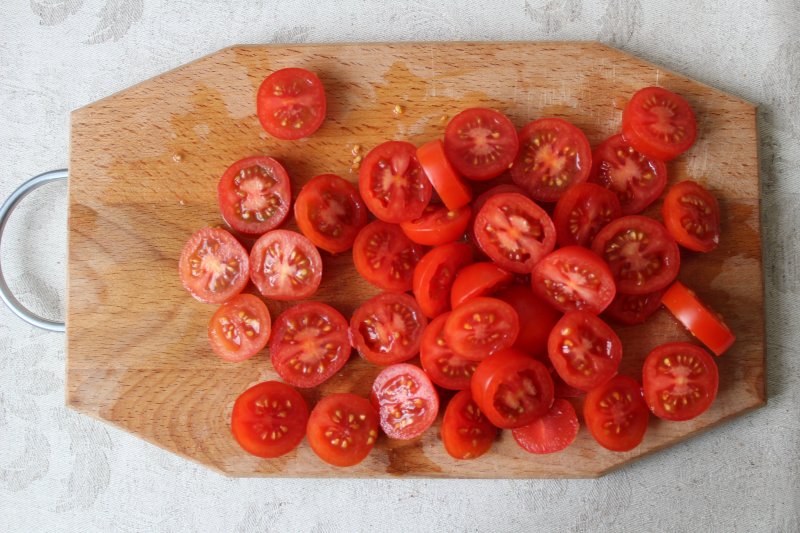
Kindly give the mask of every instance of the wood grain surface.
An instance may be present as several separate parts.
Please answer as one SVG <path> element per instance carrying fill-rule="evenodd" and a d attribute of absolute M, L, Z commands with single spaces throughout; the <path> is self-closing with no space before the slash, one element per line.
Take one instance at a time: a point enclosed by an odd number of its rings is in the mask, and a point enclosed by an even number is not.
<path fill-rule="evenodd" d="M 755 108 L 746 102 L 613 49 L 594 43 L 410 43 L 290 46 L 240 46 L 228 48 L 73 112 L 69 194 L 69 249 L 67 327 L 67 403 L 76 410 L 114 424 L 168 450 L 233 476 L 462 477 L 511 478 L 538 477 L 594 477 L 765 403 L 763 298 Z M 581 127 L 593 145 L 619 130 L 625 100 L 639 88 L 657 84 L 686 96 L 698 115 L 699 137 L 692 150 L 667 165 L 671 183 L 691 177 L 716 193 L 722 208 L 722 244 L 707 256 L 683 251 L 681 278 L 724 316 L 739 338 L 729 352 L 719 359 L 720 392 L 712 408 L 695 420 L 680 423 L 652 420 L 643 444 L 629 453 L 602 450 L 583 427 L 575 443 L 562 453 L 542 457 L 526 453 L 503 431 L 489 454 L 475 461 L 455 461 L 445 453 L 436 426 L 414 441 L 402 442 L 381 438 L 372 454 L 359 466 L 339 470 L 320 461 L 305 443 L 282 459 L 264 460 L 245 454 L 229 435 L 229 416 L 236 396 L 252 384 L 275 377 L 266 351 L 241 364 L 223 363 L 209 349 L 205 328 L 215 308 L 196 302 L 182 289 L 177 272 L 178 255 L 187 237 L 202 226 L 222 224 L 216 201 L 216 182 L 229 164 L 245 156 L 265 153 L 282 161 L 291 175 L 294 191 L 316 174 L 332 172 L 356 182 L 352 149 L 357 144 L 366 150 L 388 139 L 403 139 L 418 144 L 441 136 L 448 117 L 469 106 L 489 106 L 505 112 L 518 127 L 543 115 L 562 117 Z M 264 134 L 255 115 L 255 93 L 262 79 L 272 71 L 293 65 L 317 71 L 328 93 L 328 119 L 313 137 L 295 142 L 278 141 Z M 348 252 L 336 258 L 325 254 L 323 283 L 315 298 L 332 304 L 346 315 L 376 291 L 357 277 Z M 690 338 L 663 309 L 645 327 L 617 328 L 624 343 L 623 372 L 639 377 L 644 356 L 659 343 Z M 318 389 L 303 392 L 311 404 L 329 392 L 346 391 L 366 395 L 378 368 L 354 356 L 341 372 Z M 288 304 L 267 302 L 274 318 Z"/>

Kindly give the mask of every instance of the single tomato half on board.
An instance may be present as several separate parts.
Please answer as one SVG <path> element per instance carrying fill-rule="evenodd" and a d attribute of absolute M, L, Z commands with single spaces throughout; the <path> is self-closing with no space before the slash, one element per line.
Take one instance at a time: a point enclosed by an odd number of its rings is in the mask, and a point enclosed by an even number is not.
<path fill-rule="evenodd" d="M 485 108 L 470 108 L 459 113 L 451 119 L 446 128 L 444 139 L 444 150 L 447 158 L 458 173 L 468 179 L 481 181 L 491 179 L 500 175 L 513 163 L 519 148 L 519 142 L 516 129 L 511 121 L 500 112 Z"/>
<path fill-rule="evenodd" d="M 184 246 L 179 261 L 179 274 L 183 285 L 194 298 L 204 303 L 222 304 L 241 292 L 247 284 L 250 261 L 246 250 L 228 231 L 218 228 L 206 227 L 193 234 Z"/>
<path fill-rule="evenodd" d="M 243 361 L 263 350 L 270 338 L 271 330 L 271 321 L 268 309 L 262 300 L 256 296 L 249 294 L 239 294 L 226 302 L 214 313 L 208 327 L 208 335 L 211 346 L 216 355 L 225 361 L 238 362 Z"/>
<path fill-rule="evenodd" d="M 427 324 L 427 320 L 415 299 L 407 294 L 382 293 L 363 303 L 352 315 L 349 333 L 352 346 L 367 360 L 378 365 L 389 365 L 412 359 L 419 351 L 423 332 Z"/>
<path fill-rule="evenodd" d="M 340 467 L 350 467 L 362 462 L 372 450 L 378 437 L 379 421 L 378 413 L 368 399 L 349 393 L 337 393 L 325 397 L 319 401 L 312 411 L 308 420 L 307 431 L 309 443 L 313 451 L 326 463 Z"/>
<path fill-rule="evenodd" d="M 446 451 L 453 458 L 463 460 L 474 459 L 483 455 L 490 450 L 497 434 L 498 430 L 481 411 L 477 404 L 475 403 L 469 390 L 462 390 L 451 399 L 446 408 L 441 429 L 441 436 Z"/>
<path fill-rule="evenodd" d="M 322 261 L 318 250 L 309 239 L 297 232 L 286 230 L 273 230 L 261 236 L 252 247 L 250 255 L 250 278 L 263 296 L 276 300 L 297 300 L 311 297 L 318 290 L 322 277 Z"/>
<path fill-rule="evenodd" d="M 262 82 L 257 95 L 257 114 L 263 128 L 274 137 L 284 140 L 295 140 L 309 136 L 318 130 L 326 117 L 327 103 L 324 87 L 315 73 L 302 68 L 285 68 L 272 73 Z"/>
<path fill-rule="evenodd" d="M 439 412 L 439 399 L 434 386 L 427 374 L 420 367 L 403 363 L 387 367 L 377 376 L 373 384 L 371 398 L 373 405 L 378 409 L 381 427 L 387 436 L 394 439 L 405 440 L 412 439 L 419 436 L 433 424 Z"/>

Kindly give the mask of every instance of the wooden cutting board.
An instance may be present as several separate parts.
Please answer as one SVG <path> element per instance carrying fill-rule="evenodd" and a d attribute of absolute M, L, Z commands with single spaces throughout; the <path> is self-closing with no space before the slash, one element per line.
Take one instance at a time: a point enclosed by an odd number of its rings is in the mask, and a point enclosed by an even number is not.
<path fill-rule="evenodd" d="M 72 408 L 111 423 L 168 450 L 233 476 L 462 477 L 593 477 L 678 442 L 710 426 L 765 403 L 762 269 L 755 107 L 739 99 L 597 43 L 410 43 L 289 46 L 240 46 L 228 48 L 73 112 L 69 190 L 69 243 L 67 337 L 67 402 Z M 282 459 L 264 460 L 243 453 L 229 434 L 229 416 L 236 396 L 255 382 L 276 378 L 265 352 L 242 364 L 223 363 L 211 353 L 205 331 L 214 307 L 196 302 L 182 289 L 177 272 L 178 254 L 189 235 L 203 226 L 221 224 L 216 198 L 217 180 L 230 163 L 247 155 L 268 154 L 283 162 L 292 177 L 294 191 L 316 174 L 334 172 L 355 182 L 358 174 L 352 171 L 354 144 L 367 150 L 388 139 L 403 139 L 418 144 L 441 136 L 448 117 L 469 106 L 489 106 L 503 111 L 519 126 L 541 116 L 559 116 L 579 125 L 594 145 L 618 130 L 625 99 L 640 87 L 657 84 L 686 96 L 698 115 L 699 140 L 689 152 L 668 165 L 671 183 L 692 177 L 716 193 L 722 208 L 722 245 L 707 256 L 684 252 L 681 279 L 723 314 L 739 339 L 719 361 L 720 395 L 710 410 L 696 420 L 680 423 L 652 420 L 643 444 L 628 454 L 602 450 L 583 427 L 575 443 L 561 454 L 534 456 L 519 449 L 508 432 L 503 432 L 488 455 L 473 461 L 454 461 L 444 452 L 436 426 L 416 441 L 393 442 L 383 437 L 367 460 L 352 469 L 336 469 L 320 461 L 305 443 Z M 271 71 L 292 65 L 317 71 L 328 94 L 328 119 L 312 138 L 282 143 L 265 135 L 255 115 L 255 94 L 260 83 Z M 323 284 L 315 298 L 331 303 L 346 315 L 376 291 L 356 276 L 349 253 L 338 257 L 325 256 Z M 617 328 L 624 343 L 622 371 L 639 377 L 644 356 L 659 343 L 690 338 L 665 311 L 660 311 L 644 328 Z M 303 392 L 311 405 L 322 395 L 341 390 L 366 395 L 378 368 L 354 356 L 341 373 L 317 389 Z M 287 305 L 268 302 L 274 318 Z"/>

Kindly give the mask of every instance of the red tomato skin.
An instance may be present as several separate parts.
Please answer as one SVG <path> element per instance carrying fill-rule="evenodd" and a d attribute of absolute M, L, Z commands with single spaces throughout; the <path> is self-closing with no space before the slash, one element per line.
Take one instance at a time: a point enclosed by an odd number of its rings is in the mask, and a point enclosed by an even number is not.
<path fill-rule="evenodd" d="M 695 115 L 689 103 L 682 97 L 661 87 L 646 87 L 636 92 L 628 102 L 623 111 L 622 124 L 623 137 L 638 151 L 664 161 L 668 161 L 687 151 L 695 142 L 697 132 Z M 680 141 L 672 141 L 668 143 L 660 139 L 654 139 L 651 133 L 647 131 L 647 126 L 650 121 L 642 116 L 645 112 L 643 108 L 659 98 L 663 102 L 669 100 L 672 107 L 671 112 L 678 115 L 678 119 L 683 121 Z"/>
<path fill-rule="evenodd" d="M 275 300 L 297 300 L 311 297 L 317 290 L 322 280 L 322 261 L 318 251 L 311 241 L 301 234 L 290 230 L 272 230 L 259 238 L 252 247 L 250 254 L 250 278 L 263 296 Z M 290 262 L 296 265 L 292 280 L 279 279 L 277 274 L 272 276 L 264 270 L 268 265 L 267 260 L 273 266 L 276 261 L 284 263 Z M 280 257 L 274 257 L 269 250 L 276 244 L 280 245 L 278 251 Z M 292 259 L 292 254 L 297 254 L 297 258 Z M 276 287 L 275 282 L 281 284 Z"/>
<path fill-rule="evenodd" d="M 206 227 L 194 233 L 183 247 L 179 261 L 179 272 L 181 281 L 185 289 L 197 300 L 204 303 L 221 304 L 241 293 L 247 284 L 250 265 L 247 251 L 226 229 Z M 192 273 L 192 258 L 195 251 L 207 249 L 210 242 L 216 243 L 218 250 L 226 251 L 227 259 L 236 261 L 237 265 L 228 289 L 222 292 L 215 292 L 206 282 L 204 286 L 196 286 L 203 281 Z"/>
<path fill-rule="evenodd" d="M 415 299 L 407 294 L 382 293 L 363 303 L 353 314 L 350 322 L 349 335 L 351 344 L 363 358 L 377 365 L 393 365 L 413 358 L 419 351 L 423 331 L 427 325 L 427 320 Z M 402 321 L 404 325 L 413 324 L 411 331 L 385 331 L 386 322 L 392 325 L 399 321 L 393 320 L 397 313 L 403 313 Z M 384 346 L 381 335 L 386 335 L 389 346 Z M 377 349 L 370 348 L 370 343 L 376 345 Z M 387 321 L 386 313 L 393 313 Z M 397 337 L 405 337 L 405 343 Z"/>
<path fill-rule="evenodd" d="M 489 451 L 497 435 L 497 428 L 491 424 L 474 401 L 469 390 L 462 390 L 451 399 L 445 411 L 441 429 L 441 436 L 445 449 L 450 456 L 459 460 L 465 460 L 476 459 Z"/>
<path fill-rule="evenodd" d="M 371 398 L 372 403 L 379 413 L 381 428 L 388 437 L 399 440 L 408 440 L 418 437 L 423 433 L 433 424 L 437 417 L 439 409 L 439 397 L 430 379 L 421 368 L 407 363 L 402 363 L 389 366 L 382 370 L 375 379 L 372 387 Z M 390 420 L 397 420 L 391 408 L 391 401 L 385 397 L 390 387 L 394 387 L 397 396 L 405 396 L 400 403 L 403 407 L 403 413 L 399 420 L 408 420 L 408 411 L 414 411 L 424 407 L 420 417 L 404 425 L 401 421 L 399 427 Z M 409 393 L 415 393 L 409 387 L 416 387 L 417 394 L 409 397 Z M 423 405 L 417 406 L 414 399 L 422 399 Z"/>
<path fill-rule="evenodd" d="M 472 195 L 470 188 L 461 179 L 445 155 L 443 142 L 438 139 L 425 144 L 417 149 L 417 157 L 426 175 L 448 210 L 455 211 L 467 205 L 471 199 Z"/>
<path fill-rule="evenodd" d="M 603 385 L 595 388 L 588 392 L 584 401 L 584 419 L 590 433 L 601 446 L 612 451 L 622 452 L 634 449 L 642 442 L 647 428 L 650 412 L 642 397 L 641 386 L 635 379 L 619 374 Z M 616 409 L 617 418 L 625 417 L 625 422 L 630 429 L 627 433 L 615 434 L 614 430 L 603 425 L 610 420 L 603 416 L 603 410 Z M 620 399 L 615 399 L 612 395 L 616 390 Z M 610 407 L 604 408 L 601 402 L 605 402 Z"/>
<path fill-rule="evenodd" d="M 282 140 L 295 140 L 309 136 L 318 130 L 324 121 L 327 109 L 327 102 L 324 88 L 321 81 L 313 72 L 300 68 L 285 68 L 272 73 L 264 80 L 259 88 L 257 98 L 257 114 L 263 128 L 272 136 Z M 287 80 L 301 80 L 307 85 L 306 89 L 311 94 L 306 97 L 312 100 L 313 106 L 303 106 L 311 111 L 312 117 L 308 123 L 303 123 L 303 127 L 288 127 L 279 123 L 274 117 L 274 110 L 269 101 L 273 97 L 275 85 Z"/>
<path fill-rule="evenodd" d="M 254 156 L 237 161 L 224 172 L 218 184 L 218 199 L 223 220 L 236 231 L 250 235 L 260 235 L 281 225 L 289 214 L 291 203 L 291 186 L 290 179 L 285 169 L 279 162 L 272 158 L 264 156 Z M 272 213 L 264 222 L 260 222 L 247 212 L 248 220 L 244 220 L 243 214 L 237 213 L 237 203 L 243 208 L 242 201 L 234 188 L 239 184 L 245 184 L 249 179 L 253 179 L 255 172 L 252 168 L 257 168 L 275 182 L 268 190 L 274 193 L 270 198 L 270 205 L 264 207 L 259 212 L 272 208 Z"/>
<path fill-rule="evenodd" d="M 700 185 L 695 182 L 687 180 L 674 185 L 666 195 L 662 208 L 662 214 L 665 227 L 680 245 L 690 250 L 698 252 L 710 252 L 718 246 L 720 237 L 720 221 L 719 206 L 715 197 Z M 685 219 L 699 211 L 703 219 L 697 220 L 694 216 L 689 222 Z M 691 224 L 691 228 L 686 228 L 687 224 Z"/>
<path fill-rule="evenodd" d="M 433 249 L 424 255 L 414 270 L 413 283 L 413 293 L 424 314 L 429 318 L 434 318 L 450 309 L 450 293 L 453 282 L 459 270 L 472 261 L 472 249 L 467 243 L 450 243 Z"/>
<path fill-rule="evenodd" d="M 484 359 L 493 353 L 511 347 L 514 343 L 519 333 L 519 318 L 513 308 L 508 304 L 498 299 L 486 297 L 478 297 L 470 300 L 453 310 L 447 320 L 445 325 L 444 334 L 446 342 L 458 354 L 467 359 L 477 361 Z M 479 321 L 475 319 L 476 315 L 480 317 Z M 490 338 L 495 335 L 499 336 L 494 339 Z M 488 323 L 489 327 L 482 325 Z M 475 337 L 482 334 L 481 338 Z"/>
<path fill-rule="evenodd" d="M 538 454 L 548 454 L 562 451 L 572 444 L 577 436 L 580 426 L 574 407 L 566 400 L 556 398 L 548 412 L 528 425 L 513 429 L 512 434 L 518 445 L 529 453 Z"/>
<path fill-rule="evenodd" d="M 420 218 L 399 224 L 403 232 L 411 241 L 426 246 L 437 246 L 456 241 L 462 238 L 470 221 L 471 211 L 469 207 L 465 206 L 455 211 L 448 211 L 445 207 L 429 204 Z"/>
<path fill-rule="evenodd" d="M 411 290 L 413 286 L 413 272 L 424 252 L 422 246 L 410 240 L 397 225 L 387 223 L 380 221 L 373 221 L 365 226 L 356 237 L 353 247 L 353 259 L 356 270 L 367 281 L 373 285 L 385 291 L 402 293 Z M 371 248 L 373 239 L 380 239 L 379 246 Z M 387 257 L 387 249 L 392 255 Z M 373 265 L 377 262 L 378 266 Z"/>
<path fill-rule="evenodd" d="M 677 281 L 662 295 L 662 303 L 688 331 L 709 348 L 715 355 L 720 356 L 730 348 L 735 341 L 736 337 L 721 317 L 708 307 L 696 294 L 681 283 Z"/>
<path fill-rule="evenodd" d="M 543 258 L 534 268 L 531 278 L 532 288 L 537 295 L 562 312 L 584 310 L 599 314 L 612 302 L 616 294 L 616 287 L 612 273 L 601 257 L 591 251 L 579 246 L 568 246 L 552 252 Z M 579 274 L 583 278 L 578 282 L 574 278 Z M 596 284 L 595 288 L 586 285 Z M 578 283 L 582 284 L 578 287 L 574 287 Z"/>
<path fill-rule="evenodd" d="M 558 246 L 562 247 L 577 245 L 589 248 L 595 236 L 606 224 L 622 215 L 622 210 L 617 196 L 610 190 L 593 183 L 579 183 L 566 190 L 556 205 L 553 218 L 556 229 Z"/>
<path fill-rule="evenodd" d="M 451 288 L 450 301 L 451 307 L 455 308 L 473 298 L 481 296 L 491 296 L 496 290 L 509 284 L 513 278 L 512 274 L 491 262 L 480 262 L 465 266 L 457 273 Z"/>
<path fill-rule="evenodd" d="M 483 108 L 470 108 L 459 113 L 451 119 L 445 129 L 444 144 L 445 155 L 459 174 L 469 179 L 477 181 L 485 181 L 496 177 L 503 173 L 513 162 L 519 148 L 519 141 L 516 129 L 511 121 L 503 114 L 495 110 Z M 479 165 L 473 164 L 475 159 L 473 155 L 462 153 L 458 148 L 463 148 L 465 144 L 461 139 L 460 130 L 471 126 L 470 121 L 481 118 L 484 124 L 488 123 L 498 136 L 491 135 L 498 140 L 487 142 L 495 149 L 494 158 L 490 162 Z"/>
<path fill-rule="evenodd" d="M 518 313 L 520 324 L 520 332 L 512 348 L 514 348 L 538 358 L 542 357 L 547 355 L 547 344 L 550 332 L 561 317 L 562 313 L 553 308 L 550 304 L 535 294 L 530 287 L 523 285 L 513 285 L 495 294 L 495 297 L 511 305 Z"/>
<path fill-rule="evenodd" d="M 423 368 L 433 382 L 440 387 L 451 390 L 464 390 L 469 388 L 472 375 L 477 367 L 477 362 L 466 359 L 455 353 L 447 344 L 443 334 L 444 326 L 450 313 L 445 313 L 433 319 L 427 326 L 423 334 L 420 349 L 420 361 Z M 460 375 L 449 375 L 437 364 L 442 359 L 446 359 L 446 366 L 453 372 L 460 372 Z"/>
<path fill-rule="evenodd" d="M 231 362 L 241 362 L 255 355 L 266 347 L 271 335 L 271 326 L 269 310 L 261 299 L 251 294 L 239 294 L 226 302 L 214 313 L 208 327 L 208 335 L 210 344 L 215 354 L 222 359 Z M 233 337 L 246 336 L 238 344 L 238 348 L 231 347 L 237 345 Z M 254 326 L 244 320 L 255 321 L 258 326 Z M 246 313 L 246 317 L 240 317 L 238 313 Z M 247 328 L 245 332 L 240 331 Z"/>
<path fill-rule="evenodd" d="M 319 458 L 329 464 L 339 467 L 349 467 L 361 463 L 371 452 L 378 437 L 379 421 L 378 413 L 369 400 L 351 393 L 337 393 L 325 397 L 317 403 L 310 415 L 307 426 L 307 433 L 310 446 Z M 354 420 L 347 421 L 352 414 Z M 348 445 L 343 447 L 344 442 Z"/>

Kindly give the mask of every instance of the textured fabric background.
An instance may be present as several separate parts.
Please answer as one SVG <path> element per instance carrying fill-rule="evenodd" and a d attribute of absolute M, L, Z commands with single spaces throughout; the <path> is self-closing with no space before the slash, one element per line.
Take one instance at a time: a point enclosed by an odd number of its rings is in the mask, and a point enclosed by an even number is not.
<path fill-rule="evenodd" d="M 230 480 L 64 407 L 64 336 L 29 328 L 0 305 L 0 531 L 391 531 L 574 531 L 800 531 L 800 290 L 798 212 L 800 181 L 800 9 L 796 0 L 663 1 L 627 0 L 469 0 L 458 3 L 439 0 L 343 1 L 243 0 L 4 0 L 0 6 L 0 199 L 33 174 L 67 165 L 69 111 L 208 53 L 234 43 L 428 40 L 600 40 L 759 104 L 768 334 L 768 406 L 599 480 L 509 481 L 346 480 Z M 65 186 L 51 186 L 28 198 L 14 217 L 2 250 L 8 281 L 30 306 L 56 317 L 64 311 Z"/>

